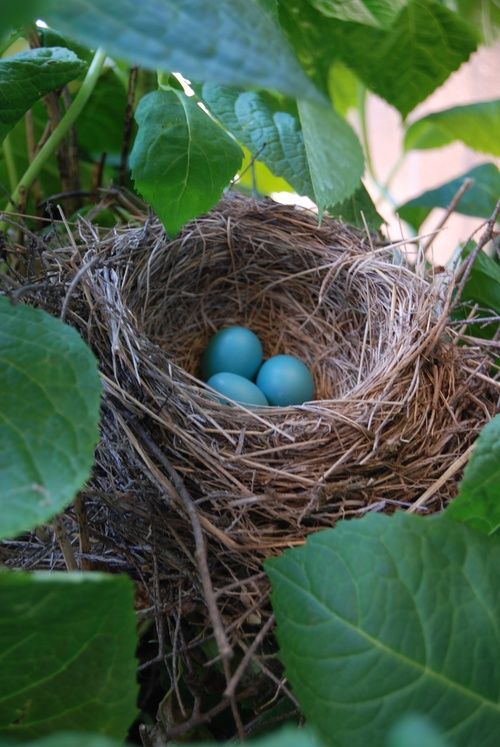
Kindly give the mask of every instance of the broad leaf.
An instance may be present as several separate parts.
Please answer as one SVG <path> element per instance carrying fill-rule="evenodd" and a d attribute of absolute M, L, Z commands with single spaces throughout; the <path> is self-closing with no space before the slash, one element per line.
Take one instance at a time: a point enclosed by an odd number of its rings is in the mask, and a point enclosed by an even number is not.
<path fill-rule="evenodd" d="M 78 144 L 89 153 L 99 157 L 101 153 L 114 154 L 120 154 L 123 140 L 123 126 L 127 101 L 127 96 L 125 88 L 113 70 L 108 69 L 101 75 L 91 96 L 76 124 Z"/>
<path fill-rule="evenodd" d="M 242 161 L 242 151 L 235 141 L 198 106 L 194 99 L 174 90 L 153 92 L 144 97 L 137 108 L 136 117 L 139 128 L 130 159 L 130 164 L 136 188 L 153 207 L 169 233 L 173 236 L 190 219 L 206 211 L 218 201 L 224 188 L 239 169 Z"/>
<path fill-rule="evenodd" d="M 329 213 L 347 223 L 363 228 L 365 227 L 365 222 L 368 227 L 374 229 L 379 229 L 383 221 L 377 210 L 368 192 L 362 183 L 351 196 L 342 202 L 334 206 L 329 208 Z"/>
<path fill-rule="evenodd" d="M 459 747 L 496 747 L 500 730 L 500 669 L 492 664 L 500 658 L 500 590 L 496 581 L 500 560 L 500 542 L 442 515 L 426 518 L 399 513 L 391 517 L 373 513 L 359 520 L 339 522 L 335 528 L 311 535 L 304 547 L 286 551 L 281 557 L 268 560 L 265 565 L 272 584 L 272 602 L 277 621 L 277 636 L 286 673 L 309 724 L 317 728 L 325 742 L 336 747 L 381 747 L 390 728 L 402 716 L 410 711 L 430 714 L 435 725 Z"/>
<path fill-rule="evenodd" d="M 343 64 L 341 61 L 337 60 L 331 66 L 328 72 L 328 89 L 329 95 L 336 110 L 339 114 L 345 117 L 350 110 L 358 107 L 360 87 L 360 81 L 350 68 Z"/>
<path fill-rule="evenodd" d="M 500 33 L 500 5 L 497 0 L 454 0 L 454 4 L 461 15 L 470 25 L 479 29 L 485 42 L 490 45 L 497 39 Z"/>
<path fill-rule="evenodd" d="M 98 735 L 81 732 L 75 732 L 63 731 L 22 743 L 23 747 L 126 747 L 123 742 Z M 16 740 L 6 739 L 0 738 L 0 747 L 19 747 L 19 742 Z"/>
<path fill-rule="evenodd" d="M 376 26 L 388 26 L 393 22 L 399 11 L 404 5 L 407 0 L 347 0 L 309 0 L 314 7 L 325 15 L 347 21 L 353 21 L 364 24 Z"/>
<path fill-rule="evenodd" d="M 357 23 L 344 22 L 323 16 L 301 0 L 280 0 L 280 19 L 305 69 L 320 87 L 326 90 L 330 66 L 335 59 L 340 59 L 355 72 L 366 85 L 394 106 L 405 116 L 448 78 L 450 74 L 466 61 L 477 46 L 477 36 L 460 17 L 446 8 L 437 0 L 408 0 L 388 29 L 381 29 Z"/>
<path fill-rule="evenodd" d="M 400 217 L 414 227 L 417 231 L 432 209 L 440 207 L 444 208 L 448 206 L 466 178 L 472 178 L 473 184 L 463 195 L 455 210 L 456 212 L 466 215 L 488 218 L 494 210 L 500 191 L 500 173 L 497 167 L 491 163 L 486 163 L 476 167 L 456 178 L 422 194 L 410 200 L 397 209 Z"/>
<path fill-rule="evenodd" d="M 490 309 L 498 315 L 500 315 L 500 264 L 489 256 L 484 252 L 480 252 L 474 262 L 471 272 L 462 292 L 461 301 L 472 301 L 479 304 L 483 309 Z M 465 256 L 471 252 L 466 251 Z"/>
<path fill-rule="evenodd" d="M 245 191 L 256 192 L 261 195 L 266 196 L 274 192 L 294 192 L 293 188 L 284 179 L 273 174 L 265 164 L 253 157 L 245 146 L 243 147 L 244 158 L 236 181 L 235 186 Z"/>
<path fill-rule="evenodd" d="M 39 0 L 39 15 L 55 28 L 89 47 L 102 46 L 111 54 L 147 68 L 182 72 L 185 76 L 194 80 L 209 80 L 229 85 L 244 86 L 254 85 L 282 91 L 290 95 L 317 98 L 318 94 L 298 64 L 271 13 L 266 11 L 256 0 L 169 0 L 107 0 L 106 4 L 98 0 Z"/>
<path fill-rule="evenodd" d="M 54 47 L 34 49 L 12 57 L 0 60 L 0 142 L 4 138 L 24 113 L 33 106 L 36 101 L 49 92 L 62 86 L 80 75 L 86 67 L 85 63 L 72 52 L 63 48 Z"/>
<path fill-rule="evenodd" d="M 106 576 L 102 574 L 71 574 L 2 572 L 0 578 L 0 733 L 20 740 L 62 730 L 96 731 L 102 735 L 123 739 L 136 714 L 137 686 L 135 680 L 136 663 L 134 653 L 137 644 L 133 603 L 133 584 L 124 576 Z"/>
<path fill-rule="evenodd" d="M 404 145 L 405 150 L 434 148 L 440 147 L 456 140 L 461 141 L 474 150 L 500 156 L 500 139 L 498 135 L 500 131 L 500 99 L 493 101 L 486 101 L 468 105 L 455 107 L 428 115 L 416 121 L 410 125 L 405 134 Z"/>
<path fill-rule="evenodd" d="M 447 508 L 446 514 L 451 519 L 467 523 L 474 528 L 487 534 L 492 534 L 500 528 L 500 415 L 498 415 L 484 427 L 475 445 L 474 450 L 465 470 L 463 478 L 460 484 L 458 497 Z"/>
<path fill-rule="evenodd" d="M 89 476 L 98 435 L 99 407 L 101 387 L 95 358 L 75 330 L 42 311 L 23 305 L 12 306 L 6 298 L 0 299 L 0 537 L 13 536 L 48 520 L 67 506 Z"/>
<path fill-rule="evenodd" d="M 331 108 L 303 100 L 298 102 L 299 114 L 314 194 L 314 198 L 321 214 L 325 209 L 350 197 L 358 186 L 364 169 L 364 162 L 362 150 L 356 135 L 348 123 Z"/>
<path fill-rule="evenodd" d="M 314 198 L 314 194 L 307 159 L 302 131 L 298 118 L 287 112 L 273 110 L 265 97 L 255 92 L 242 92 L 234 89 L 213 84 L 205 84 L 202 89 L 202 95 L 210 110 L 230 132 L 276 175 L 282 177 L 299 193 Z"/>

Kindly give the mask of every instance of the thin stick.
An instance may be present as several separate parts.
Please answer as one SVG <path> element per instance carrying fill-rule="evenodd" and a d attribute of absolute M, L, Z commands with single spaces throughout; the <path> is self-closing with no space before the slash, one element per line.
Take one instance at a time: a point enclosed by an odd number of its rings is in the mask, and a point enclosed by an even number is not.
<path fill-rule="evenodd" d="M 466 451 L 452 463 L 444 473 L 407 509 L 407 513 L 413 513 L 424 505 L 428 499 L 434 495 L 446 482 L 451 477 L 466 464 L 473 450 L 475 443 L 470 445 Z"/>
<path fill-rule="evenodd" d="M 80 568 L 83 570 L 90 570 L 92 567 L 92 561 L 87 558 L 91 555 L 91 545 L 88 527 L 85 499 L 84 494 L 80 493 L 76 497 L 74 506 L 79 528 L 79 533 L 80 555 L 85 557 L 80 557 Z"/>
<path fill-rule="evenodd" d="M 231 697 L 234 693 L 239 682 L 250 661 L 261 642 L 262 642 L 275 621 L 275 616 L 271 614 L 271 616 L 262 627 L 246 651 L 244 656 L 231 678 L 224 692 L 227 697 Z"/>
<path fill-rule="evenodd" d="M 464 263 L 461 264 L 455 276 L 455 283 L 460 281 L 456 291 L 455 298 L 450 311 L 454 309 L 458 305 L 466 283 L 470 275 L 474 263 L 480 252 L 483 248 L 492 238 L 495 231 L 495 227 L 500 210 L 500 199 L 499 199 L 492 214 L 487 223 L 485 230 L 478 241 L 476 246 Z"/>
<path fill-rule="evenodd" d="M 53 524 L 53 529 L 62 553 L 68 571 L 73 571 L 78 570 L 78 564 L 71 544 L 63 524 L 61 517 L 57 517 Z"/>
<path fill-rule="evenodd" d="M 446 209 L 445 214 L 439 222 L 433 234 L 423 246 L 421 252 L 425 255 L 430 248 L 438 232 L 443 228 L 451 214 L 455 210 L 466 191 L 472 186 L 473 180 L 467 177 L 457 191 Z"/>
<path fill-rule="evenodd" d="M 118 183 L 123 186 L 126 180 L 128 155 L 129 151 L 132 134 L 133 117 L 133 113 L 136 87 L 138 75 L 138 67 L 134 66 L 130 68 L 127 95 L 127 102 L 125 114 L 123 133 L 123 138 L 121 156 L 119 171 Z"/>

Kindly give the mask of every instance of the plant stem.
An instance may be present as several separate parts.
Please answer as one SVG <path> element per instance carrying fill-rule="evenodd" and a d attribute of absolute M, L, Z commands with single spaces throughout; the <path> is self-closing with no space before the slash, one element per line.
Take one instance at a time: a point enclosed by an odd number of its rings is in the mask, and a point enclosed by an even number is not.
<path fill-rule="evenodd" d="M 17 171 L 10 138 L 10 133 L 6 135 L 2 146 L 4 155 L 10 190 L 12 193 L 16 188 L 18 178 Z"/>
<path fill-rule="evenodd" d="M 106 57 L 104 50 L 98 49 L 95 53 L 81 86 L 71 105 L 21 178 L 13 192 L 11 199 L 6 207 L 5 212 L 11 212 L 18 202 L 22 193 L 27 191 L 37 177 L 46 162 L 52 155 L 61 141 L 65 136 L 85 106 L 96 84 Z"/>
<path fill-rule="evenodd" d="M 358 103 L 358 108 L 361 130 L 361 138 L 368 172 L 375 183 L 378 185 L 378 181 L 374 171 L 369 141 L 366 106 L 367 102 L 367 90 L 365 86 L 361 85 L 359 86 Z"/>

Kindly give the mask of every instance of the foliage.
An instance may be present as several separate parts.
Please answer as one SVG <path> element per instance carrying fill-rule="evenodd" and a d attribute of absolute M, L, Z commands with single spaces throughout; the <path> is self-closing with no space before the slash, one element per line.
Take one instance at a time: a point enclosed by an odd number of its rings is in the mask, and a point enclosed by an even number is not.
<path fill-rule="evenodd" d="M 0 537 L 12 536 L 48 520 L 67 506 L 89 475 L 98 438 L 99 399 L 101 390 L 95 358 L 75 331 L 42 311 L 21 305 L 14 307 L 4 298 L 0 298 L 0 474 L 0 498 L 2 505 L 0 516 Z"/>
<path fill-rule="evenodd" d="M 95 731 L 105 736 L 124 739 L 129 722 L 134 718 L 137 692 L 134 652 L 136 644 L 135 621 L 132 605 L 133 586 L 125 576 L 113 577 L 100 574 L 64 574 L 5 572 L 0 574 L 0 591 L 2 602 L 0 616 L 0 650 L 2 654 L 0 685 L 0 734 L 17 739 L 25 739 L 77 727 L 83 731 Z M 17 626 L 12 624 L 15 619 L 22 623 L 22 638 Z"/>
<path fill-rule="evenodd" d="M 452 734 L 457 745 L 469 745 L 474 741 L 494 747 L 500 728 L 499 678 L 491 671 L 490 660 L 500 655 L 500 596 L 489 580 L 500 560 L 500 543 L 442 515 L 426 519 L 401 513 L 391 517 L 373 514 L 355 522 L 342 522 L 338 527 L 311 536 L 305 547 L 285 552 L 282 557 L 267 561 L 266 567 L 272 583 L 272 600 L 278 624 L 278 639 L 286 671 L 308 720 L 315 725 L 328 745 L 379 745 L 397 717 L 418 707 L 431 715 L 443 732 Z M 467 644 L 472 633 L 481 629 L 473 647 Z"/>

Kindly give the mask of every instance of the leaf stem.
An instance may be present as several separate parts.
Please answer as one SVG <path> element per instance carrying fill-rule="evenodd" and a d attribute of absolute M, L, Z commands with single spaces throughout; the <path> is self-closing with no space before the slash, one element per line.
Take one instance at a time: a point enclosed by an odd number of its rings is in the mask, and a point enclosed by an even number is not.
<path fill-rule="evenodd" d="M 10 133 L 5 136 L 2 147 L 4 155 L 10 190 L 12 193 L 15 189 L 18 181 L 17 169 L 12 149 L 12 144 L 10 138 Z"/>
<path fill-rule="evenodd" d="M 95 53 L 78 93 L 60 121 L 27 169 L 18 183 L 4 212 L 10 212 L 17 204 L 22 193 L 27 191 L 39 174 L 46 162 L 52 155 L 61 141 L 65 136 L 85 106 L 97 82 L 106 57 L 105 51 L 99 48 Z"/>
<path fill-rule="evenodd" d="M 374 171 L 371 153 L 368 133 L 367 114 L 366 108 L 367 100 L 367 90 L 365 86 L 361 85 L 359 87 L 358 100 L 358 109 L 360 121 L 361 133 L 361 138 L 368 172 L 375 183 L 378 185 L 378 181 Z"/>

